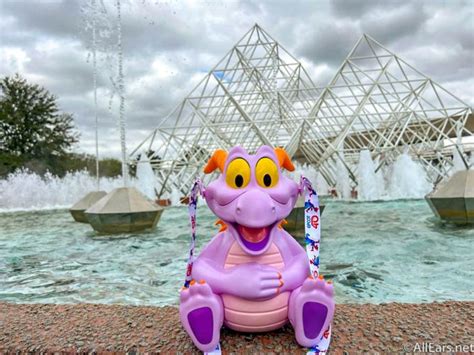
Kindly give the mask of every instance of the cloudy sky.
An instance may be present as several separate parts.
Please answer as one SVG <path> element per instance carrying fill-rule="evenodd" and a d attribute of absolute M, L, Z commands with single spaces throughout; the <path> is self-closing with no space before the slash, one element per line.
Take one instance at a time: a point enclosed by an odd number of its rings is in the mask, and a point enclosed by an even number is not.
<path fill-rule="evenodd" d="M 197 0 L 122 0 L 123 43 L 125 60 L 124 65 L 127 98 L 126 107 L 129 149 L 135 147 L 214 65 L 256 22 L 303 63 L 315 83 L 322 86 L 330 80 L 350 49 L 362 33 L 367 33 L 472 106 L 474 102 L 474 0 L 383 1 L 365 0 L 304 1 L 262 0 L 243 1 Z M 94 127 L 92 77 L 92 65 L 89 59 L 90 37 L 82 11 L 86 0 L 0 0 L 0 76 L 19 73 L 31 81 L 42 85 L 57 96 L 62 110 L 73 113 L 81 137 L 75 151 L 92 153 L 94 149 Z M 110 57 L 100 56 L 99 90 L 101 150 L 104 156 L 119 156 L 119 147 L 115 108 L 109 109 L 110 74 L 113 67 Z M 115 13 L 112 0 L 103 0 L 111 19 Z"/>

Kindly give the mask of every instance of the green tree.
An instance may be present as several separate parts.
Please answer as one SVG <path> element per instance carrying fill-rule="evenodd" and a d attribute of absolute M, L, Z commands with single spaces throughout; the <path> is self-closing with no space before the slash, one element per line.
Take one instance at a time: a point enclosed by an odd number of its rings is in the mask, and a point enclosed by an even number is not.
<path fill-rule="evenodd" d="M 60 112 L 58 106 L 56 97 L 39 85 L 29 83 L 18 74 L 13 77 L 5 77 L 0 80 L 0 153 L 4 156 L 9 156 L 12 160 L 43 159 L 63 156 L 71 146 L 78 141 L 78 135 L 74 128 L 72 115 Z"/>

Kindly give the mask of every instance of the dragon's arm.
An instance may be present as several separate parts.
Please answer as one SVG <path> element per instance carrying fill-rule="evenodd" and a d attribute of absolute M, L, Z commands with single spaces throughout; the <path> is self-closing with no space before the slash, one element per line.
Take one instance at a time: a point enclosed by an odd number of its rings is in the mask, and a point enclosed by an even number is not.
<path fill-rule="evenodd" d="M 279 273 L 275 268 L 265 265 L 254 263 L 248 263 L 242 264 L 226 269 L 223 267 L 230 245 L 226 242 L 231 238 L 226 238 L 222 237 L 215 237 L 201 253 L 194 263 L 192 273 L 193 278 L 198 281 L 203 280 L 209 284 L 214 293 L 219 294 L 229 294 L 249 299 L 267 297 L 271 296 L 276 293 L 280 284 Z"/>
<path fill-rule="evenodd" d="M 280 231 L 285 235 L 281 235 L 281 238 L 278 238 L 281 244 L 282 244 L 280 250 L 284 250 L 283 257 L 284 255 L 285 268 L 282 272 L 282 277 L 284 284 L 279 291 L 290 291 L 300 286 L 309 275 L 309 263 L 307 255 L 302 246 L 290 235 L 285 231 Z"/>

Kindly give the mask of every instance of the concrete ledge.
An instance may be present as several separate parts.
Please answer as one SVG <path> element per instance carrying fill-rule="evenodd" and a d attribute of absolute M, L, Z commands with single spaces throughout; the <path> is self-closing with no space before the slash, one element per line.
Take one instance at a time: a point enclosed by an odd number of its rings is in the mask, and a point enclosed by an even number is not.
<path fill-rule="evenodd" d="M 199 353 L 179 323 L 177 307 L 145 307 L 83 304 L 71 305 L 20 304 L 0 303 L 0 353 L 13 352 L 103 352 Z M 346 351 L 350 353 L 370 352 L 389 353 L 413 352 L 417 343 L 421 346 L 428 343 L 435 345 L 447 344 L 468 346 L 474 343 L 474 302 L 450 302 L 423 304 L 337 305 L 333 328 L 333 340 L 330 353 L 340 354 Z M 245 334 L 223 329 L 221 343 L 224 353 L 305 353 L 303 349 L 295 342 L 292 327 L 286 326 L 280 330 L 261 334 Z"/>

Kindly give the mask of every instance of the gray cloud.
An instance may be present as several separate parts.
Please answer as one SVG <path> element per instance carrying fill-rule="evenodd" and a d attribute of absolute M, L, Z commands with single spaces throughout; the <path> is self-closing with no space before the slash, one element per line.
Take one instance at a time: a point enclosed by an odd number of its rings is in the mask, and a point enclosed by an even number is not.
<path fill-rule="evenodd" d="M 383 2 L 379 0 L 333 0 L 331 3 L 334 15 L 338 17 L 356 18 L 360 17 L 366 13 L 382 7 L 392 7 L 395 3 L 399 3 L 402 1 L 385 1 Z"/>
<path fill-rule="evenodd" d="M 389 11 L 385 9 L 379 8 L 366 14 L 361 20 L 361 28 L 363 32 L 376 37 L 378 41 L 388 45 L 401 38 L 415 35 L 422 26 L 423 28 L 425 21 L 429 18 L 421 3 L 407 3 Z"/>
<path fill-rule="evenodd" d="M 299 45 L 297 48 L 297 53 L 316 63 L 325 63 L 330 66 L 334 67 L 341 63 L 357 40 L 362 34 L 356 23 L 350 21 L 328 20 L 320 23 L 313 29 L 309 32 L 307 36 L 300 38 Z"/>
<path fill-rule="evenodd" d="M 365 32 L 470 103 L 474 104 L 474 68 L 473 3 L 469 1 L 377 1 L 373 0 L 297 1 L 260 1 L 256 0 L 224 2 L 217 0 L 198 2 L 178 2 L 142 0 L 123 0 L 122 12 L 127 101 L 126 106 L 129 150 L 135 147 L 179 102 L 253 24 L 258 23 L 296 58 L 302 60 L 313 81 L 322 86 L 328 82 L 359 37 Z M 83 1 L 49 0 L 26 1 L 18 0 L 0 0 L 0 76 L 19 72 L 31 81 L 43 85 L 56 95 L 63 110 L 73 113 L 82 137 L 77 151 L 94 152 L 94 112 L 92 86 L 92 65 L 86 60 L 91 41 L 80 12 Z M 109 111 L 110 83 L 109 77 L 116 74 L 116 59 L 100 55 L 99 86 L 99 112 L 102 155 L 119 155 L 118 135 L 116 130 L 117 100 Z M 104 0 L 111 20 L 115 14 L 114 1 Z M 111 38 L 108 44 L 112 49 L 117 39 Z"/>
<path fill-rule="evenodd" d="M 47 1 L 3 0 L 1 4 L 2 17 L 10 16 L 14 19 L 16 27 L 15 31 L 34 31 L 34 36 L 41 36 L 50 35 L 56 38 L 65 37 L 77 37 L 80 24 L 80 3 L 76 1 L 53 0 Z"/>

